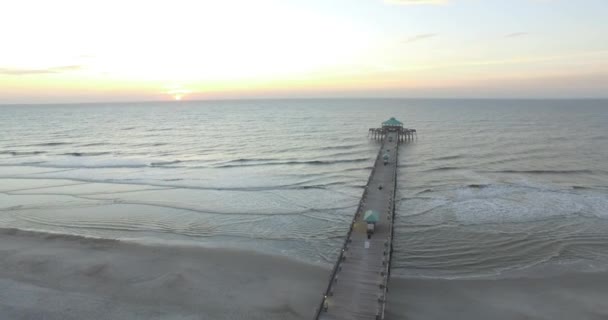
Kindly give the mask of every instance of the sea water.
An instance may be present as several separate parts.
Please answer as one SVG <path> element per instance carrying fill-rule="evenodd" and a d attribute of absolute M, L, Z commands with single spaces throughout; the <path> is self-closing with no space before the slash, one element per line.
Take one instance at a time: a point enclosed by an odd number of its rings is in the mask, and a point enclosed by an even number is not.
<path fill-rule="evenodd" d="M 608 264 L 608 100 L 488 100 L 314 99 L 306 100 L 199 101 L 134 103 L 0 106 L 0 227 L 63 233 L 161 244 L 232 247 L 292 257 L 303 262 L 332 265 L 353 215 L 380 145 L 367 137 L 368 129 L 393 116 L 418 131 L 418 138 L 400 147 L 393 270 L 397 276 L 419 278 L 458 278 L 514 275 L 544 266 L 560 269 L 604 270 Z"/>

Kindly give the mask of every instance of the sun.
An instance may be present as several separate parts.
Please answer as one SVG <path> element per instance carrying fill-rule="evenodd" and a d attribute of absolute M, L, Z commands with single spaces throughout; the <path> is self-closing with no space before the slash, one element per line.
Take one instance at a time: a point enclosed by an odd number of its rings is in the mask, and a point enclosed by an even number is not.
<path fill-rule="evenodd" d="M 184 99 L 184 97 L 192 92 L 192 90 L 185 88 L 180 85 L 173 84 L 173 85 L 168 86 L 165 88 L 166 90 L 164 93 L 170 96 L 171 96 L 174 101 L 179 101 Z"/>

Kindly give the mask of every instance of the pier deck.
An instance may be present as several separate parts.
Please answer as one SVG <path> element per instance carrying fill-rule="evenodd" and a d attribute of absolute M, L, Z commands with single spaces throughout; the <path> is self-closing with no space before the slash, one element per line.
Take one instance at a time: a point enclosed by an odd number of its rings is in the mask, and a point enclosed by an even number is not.
<path fill-rule="evenodd" d="M 344 249 L 332 273 L 325 297 L 314 319 L 332 320 L 343 319 L 383 319 L 386 297 L 386 288 L 390 271 L 390 258 L 391 254 L 395 189 L 398 158 L 399 132 L 386 132 L 381 149 L 377 157 L 352 225 L 346 239 Z M 369 240 L 366 233 L 366 223 L 363 219 L 364 213 L 368 210 L 374 210 L 380 213 L 380 221 L 376 224 L 374 233 Z M 389 153 L 389 163 L 384 165 L 382 156 Z M 378 189 L 381 184 L 383 189 Z"/>

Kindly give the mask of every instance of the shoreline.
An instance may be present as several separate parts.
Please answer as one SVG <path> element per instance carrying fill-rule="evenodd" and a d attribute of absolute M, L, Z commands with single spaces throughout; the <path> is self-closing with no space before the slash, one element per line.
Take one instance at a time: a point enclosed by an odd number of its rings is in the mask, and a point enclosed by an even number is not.
<path fill-rule="evenodd" d="M 49 179 L 45 176 L 25 179 L 0 179 L 0 227 L 96 237 L 148 244 L 189 245 L 190 240 L 197 246 L 227 248 L 239 250 L 252 250 L 271 255 L 284 256 L 321 266 L 334 264 L 326 258 L 332 257 L 338 249 L 339 240 L 346 231 L 340 220 L 346 215 L 351 216 L 352 196 L 315 189 L 299 190 L 286 190 L 278 192 L 231 190 L 217 190 L 213 191 L 193 188 L 161 188 L 148 185 L 108 182 L 83 182 L 67 179 Z M 319 200 L 312 206 L 305 204 L 310 197 Z M 256 208 L 251 208 L 250 203 L 256 203 Z"/>
<path fill-rule="evenodd" d="M 117 240 L 0 228 L 0 318 L 57 319 L 275 319 L 311 319 L 330 274 L 329 269 L 289 258 L 248 251 L 190 246 L 149 245 Z M 410 319 L 580 319 L 598 320 L 608 318 L 608 289 L 601 284 L 608 282 L 608 272 L 572 272 L 552 276 L 493 279 L 464 279 L 392 278 L 389 286 L 387 320 Z"/>
<path fill-rule="evenodd" d="M 236 248 L 234 245 L 229 246 L 218 244 L 211 244 L 203 242 L 171 239 L 155 239 L 150 237 L 108 238 L 100 236 L 64 232 L 49 230 L 29 228 L 20 228 L 0 226 L 0 238 L 5 235 L 14 235 L 28 237 L 37 237 L 50 240 L 59 239 L 77 241 L 82 243 L 109 242 L 114 242 L 118 245 L 122 244 L 145 247 L 174 248 L 189 248 L 193 250 L 212 251 L 239 254 L 266 256 L 270 259 L 284 259 L 294 263 L 302 264 L 307 266 L 330 270 L 333 267 L 334 261 L 324 262 L 316 261 L 318 262 L 309 261 L 295 256 L 285 255 L 280 255 L 253 249 L 248 250 Z"/>
<path fill-rule="evenodd" d="M 314 312 L 326 283 L 329 272 L 326 268 L 304 264 L 287 258 L 234 250 L 187 247 L 149 246 L 113 240 L 5 229 L 0 229 L 0 318 L 91 319 L 201 319 L 309 319 Z"/>

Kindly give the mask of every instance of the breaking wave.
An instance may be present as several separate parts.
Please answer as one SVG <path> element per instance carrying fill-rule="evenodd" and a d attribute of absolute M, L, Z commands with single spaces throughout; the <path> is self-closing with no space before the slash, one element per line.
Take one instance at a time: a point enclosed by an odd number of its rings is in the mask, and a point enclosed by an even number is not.
<path fill-rule="evenodd" d="M 45 151 L 0 151 L 0 154 L 9 154 L 14 156 L 31 155 L 37 155 L 44 154 L 47 152 Z"/>
<path fill-rule="evenodd" d="M 95 156 L 106 155 L 111 154 L 111 152 L 71 152 L 69 153 L 65 153 L 61 155 L 80 157 L 91 156 Z"/>
<path fill-rule="evenodd" d="M 344 163 L 356 163 L 367 162 L 371 160 L 368 158 L 358 158 L 356 159 L 328 160 L 287 160 L 283 161 L 274 159 L 267 159 L 263 160 L 253 159 L 240 159 L 228 162 L 214 166 L 217 168 L 244 167 L 251 166 L 263 166 L 286 165 L 330 165 Z"/>
<path fill-rule="evenodd" d="M 583 169 L 576 169 L 572 170 L 511 170 L 489 171 L 482 171 L 480 172 L 497 173 L 501 173 L 524 174 L 537 175 L 550 174 L 561 174 L 559 175 L 568 174 L 588 174 L 603 173 L 602 171 L 598 171 Z"/>

